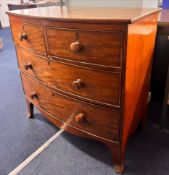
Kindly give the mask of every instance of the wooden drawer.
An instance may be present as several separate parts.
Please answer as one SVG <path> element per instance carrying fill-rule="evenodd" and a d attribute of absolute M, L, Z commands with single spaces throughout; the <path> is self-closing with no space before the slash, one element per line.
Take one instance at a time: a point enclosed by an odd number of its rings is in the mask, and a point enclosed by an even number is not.
<path fill-rule="evenodd" d="M 25 94 L 34 104 L 39 106 L 44 109 L 51 114 L 52 114 L 57 118 L 65 122 L 64 128 L 68 125 L 78 128 L 82 130 L 104 138 L 116 141 L 119 139 L 119 112 L 111 109 L 110 108 L 106 108 L 95 105 L 90 105 L 90 104 L 61 95 L 49 90 L 41 85 L 36 81 L 22 73 L 21 75 L 23 83 Z"/>
<path fill-rule="evenodd" d="M 48 60 L 40 57 L 30 52 L 18 47 L 17 50 L 18 58 L 19 62 L 19 66 L 22 71 L 25 71 L 40 80 L 51 86 L 67 93 L 70 93 L 81 98 L 94 102 L 107 105 L 118 106 L 120 105 L 121 77 L 121 74 L 118 72 L 108 72 L 97 70 L 89 69 L 81 67 L 65 64 L 60 62 L 56 62 L 55 60 Z M 26 64 L 26 69 L 24 68 Z M 30 64 L 30 69 L 29 67 Z"/>
<path fill-rule="evenodd" d="M 13 35 L 14 42 L 18 45 L 24 47 L 31 49 L 38 52 L 45 53 L 46 55 L 46 49 L 44 35 L 44 31 L 42 26 L 26 24 L 20 23 L 22 22 L 10 21 L 11 23 L 11 27 Z"/>
<path fill-rule="evenodd" d="M 63 29 L 51 28 L 47 28 L 47 35 L 49 51 L 49 54 L 57 57 L 61 57 L 73 60 L 92 64 L 101 65 L 109 67 L 121 67 L 122 57 L 122 50 L 123 34 L 122 32 L 94 31 L 84 31 Z"/>

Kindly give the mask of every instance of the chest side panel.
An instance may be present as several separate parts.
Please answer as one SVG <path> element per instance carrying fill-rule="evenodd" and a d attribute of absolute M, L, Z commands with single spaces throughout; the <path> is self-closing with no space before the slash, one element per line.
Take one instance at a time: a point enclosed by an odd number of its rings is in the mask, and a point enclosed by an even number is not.
<path fill-rule="evenodd" d="M 149 82 L 150 78 L 152 58 L 154 49 L 156 32 L 157 24 L 158 13 L 156 13 L 139 21 L 128 26 L 128 31 L 127 52 L 126 65 L 125 88 L 124 114 L 123 129 L 123 143 L 125 144 L 129 135 L 135 130 L 139 122 L 144 120 L 146 114 L 146 110 L 148 102 Z"/>

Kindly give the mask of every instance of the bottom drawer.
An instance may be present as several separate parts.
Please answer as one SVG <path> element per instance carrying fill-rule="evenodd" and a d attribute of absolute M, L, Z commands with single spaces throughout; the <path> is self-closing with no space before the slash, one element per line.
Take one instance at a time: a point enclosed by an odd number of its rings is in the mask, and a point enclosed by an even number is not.
<path fill-rule="evenodd" d="M 114 141 L 118 141 L 119 139 L 119 112 L 110 108 L 102 107 L 84 102 L 62 95 L 47 88 L 42 85 L 39 81 L 28 76 L 23 73 L 21 73 L 25 94 L 26 97 L 31 100 L 32 103 L 39 106 L 56 117 L 57 118 L 61 120 L 65 123 L 63 127 L 66 127 L 66 125 L 69 125 L 84 131 L 100 137 Z"/>

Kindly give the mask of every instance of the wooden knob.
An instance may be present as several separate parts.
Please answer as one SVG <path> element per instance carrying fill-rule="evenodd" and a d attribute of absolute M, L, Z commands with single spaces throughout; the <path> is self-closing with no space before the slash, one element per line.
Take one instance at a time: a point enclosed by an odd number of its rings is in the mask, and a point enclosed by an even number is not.
<path fill-rule="evenodd" d="M 26 33 L 22 33 L 20 36 L 20 41 L 27 40 L 28 40 L 28 35 Z"/>
<path fill-rule="evenodd" d="M 71 51 L 76 52 L 80 51 L 82 47 L 80 43 L 78 42 L 73 42 L 72 44 L 71 42 L 70 49 Z"/>
<path fill-rule="evenodd" d="M 32 69 L 33 68 L 31 63 L 29 61 L 28 63 L 24 65 L 25 70 Z"/>
<path fill-rule="evenodd" d="M 85 114 L 81 113 L 80 113 L 75 117 L 75 121 L 78 123 L 80 123 L 84 121 L 85 119 Z"/>
<path fill-rule="evenodd" d="M 76 79 L 78 80 L 73 81 L 73 88 L 76 90 L 78 90 L 84 87 L 85 86 L 84 82 L 80 79 Z"/>
<path fill-rule="evenodd" d="M 36 98 L 37 100 L 38 96 L 36 92 L 34 92 L 30 95 L 31 99 L 35 99 Z"/>

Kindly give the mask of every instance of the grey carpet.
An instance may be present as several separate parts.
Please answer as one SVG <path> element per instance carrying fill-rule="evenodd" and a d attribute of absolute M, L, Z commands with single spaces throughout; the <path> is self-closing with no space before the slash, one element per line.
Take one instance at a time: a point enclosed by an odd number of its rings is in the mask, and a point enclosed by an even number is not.
<path fill-rule="evenodd" d="M 19 173 L 19 175 L 83 175 L 115 175 L 112 169 L 112 164 L 111 155 L 109 151 L 106 146 L 98 142 L 93 141 L 76 137 L 66 133 L 64 133 L 57 139 L 41 154 Z M 169 175 L 169 136 L 162 134 L 155 130 L 150 127 L 146 127 L 146 129 L 142 132 L 138 132 L 130 139 L 127 151 L 126 159 L 125 164 L 125 175 Z"/>
<path fill-rule="evenodd" d="M 9 173 L 13 169 L 24 160 L 33 152 L 54 134 L 58 129 L 52 125 L 46 120 L 42 118 L 37 111 L 35 111 L 36 115 L 35 116 L 36 120 L 31 120 L 27 119 L 27 115 L 26 111 L 27 111 L 19 74 L 17 66 L 17 62 L 15 53 L 9 28 L 4 29 L 0 29 L 0 37 L 3 38 L 4 46 L 3 50 L 0 50 L 0 175 L 5 175 Z"/>

